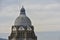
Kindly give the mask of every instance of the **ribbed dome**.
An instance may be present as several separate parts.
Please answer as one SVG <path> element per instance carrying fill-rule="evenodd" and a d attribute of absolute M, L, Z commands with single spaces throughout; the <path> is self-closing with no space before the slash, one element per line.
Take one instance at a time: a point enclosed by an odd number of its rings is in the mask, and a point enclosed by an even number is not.
<path fill-rule="evenodd" d="M 19 26 L 20 25 L 27 26 L 31 25 L 31 21 L 30 20 L 26 15 L 24 10 L 26 9 L 22 8 L 21 9 L 19 17 L 16 18 L 14 25 L 18 25 Z"/>
<path fill-rule="evenodd" d="M 19 15 L 21 16 L 17 17 L 16 21 L 15 19 L 15 24 L 13 25 L 22 25 L 26 26 L 31 25 L 31 21 L 30 20 L 27 16 L 23 15 Z"/>

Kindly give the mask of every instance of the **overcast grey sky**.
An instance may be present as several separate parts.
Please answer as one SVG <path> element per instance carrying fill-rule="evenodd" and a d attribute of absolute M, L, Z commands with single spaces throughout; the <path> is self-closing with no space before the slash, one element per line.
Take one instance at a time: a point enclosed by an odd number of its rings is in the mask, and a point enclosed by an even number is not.
<path fill-rule="evenodd" d="M 0 0 L 0 33 L 9 32 L 10 32 L 11 27 L 14 23 L 15 20 L 17 16 L 19 16 L 21 6 L 24 5 L 24 7 L 26 10 L 26 15 L 31 19 L 33 26 L 34 24 L 35 30 L 36 31 L 40 32 L 51 31 L 60 31 L 60 0 Z"/>

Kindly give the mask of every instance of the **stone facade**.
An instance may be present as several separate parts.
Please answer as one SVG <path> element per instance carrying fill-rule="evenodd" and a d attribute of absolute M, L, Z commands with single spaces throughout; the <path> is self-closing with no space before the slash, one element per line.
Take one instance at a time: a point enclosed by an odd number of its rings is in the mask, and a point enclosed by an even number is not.
<path fill-rule="evenodd" d="M 19 17 L 16 18 L 18 19 L 16 19 L 14 24 L 11 29 L 11 33 L 9 37 L 8 36 L 8 40 L 37 40 L 37 37 L 34 32 L 34 28 L 31 23 L 30 19 L 26 16 L 24 7 L 22 7 L 20 13 Z"/>

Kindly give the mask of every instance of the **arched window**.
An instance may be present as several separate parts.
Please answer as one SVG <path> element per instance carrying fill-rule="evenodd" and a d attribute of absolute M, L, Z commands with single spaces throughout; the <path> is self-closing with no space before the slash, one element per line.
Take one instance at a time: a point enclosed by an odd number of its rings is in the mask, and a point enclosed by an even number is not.
<path fill-rule="evenodd" d="M 27 27 L 27 30 L 31 31 L 32 30 L 31 27 Z"/>
<path fill-rule="evenodd" d="M 17 28 L 13 27 L 13 31 L 16 31 L 16 29 Z"/>
<path fill-rule="evenodd" d="M 24 30 L 24 28 L 23 27 L 19 27 L 19 30 Z"/>

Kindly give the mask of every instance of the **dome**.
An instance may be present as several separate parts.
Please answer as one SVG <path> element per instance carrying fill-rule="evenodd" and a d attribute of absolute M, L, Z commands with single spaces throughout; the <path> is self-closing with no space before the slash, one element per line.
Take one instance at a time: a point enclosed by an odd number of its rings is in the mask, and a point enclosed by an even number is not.
<path fill-rule="evenodd" d="M 29 18 L 27 17 L 25 13 L 25 9 L 22 7 L 20 11 L 20 13 L 19 17 L 16 18 L 14 25 L 19 25 L 17 26 L 21 25 L 26 26 L 31 26 L 31 22 Z"/>
<path fill-rule="evenodd" d="M 16 18 L 14 25 L 20 25 L 27 26 L 31 25 L 31 21 L 30 20 L 27 16 L 23 15 L 20 15 L 20 16 Z"/>

